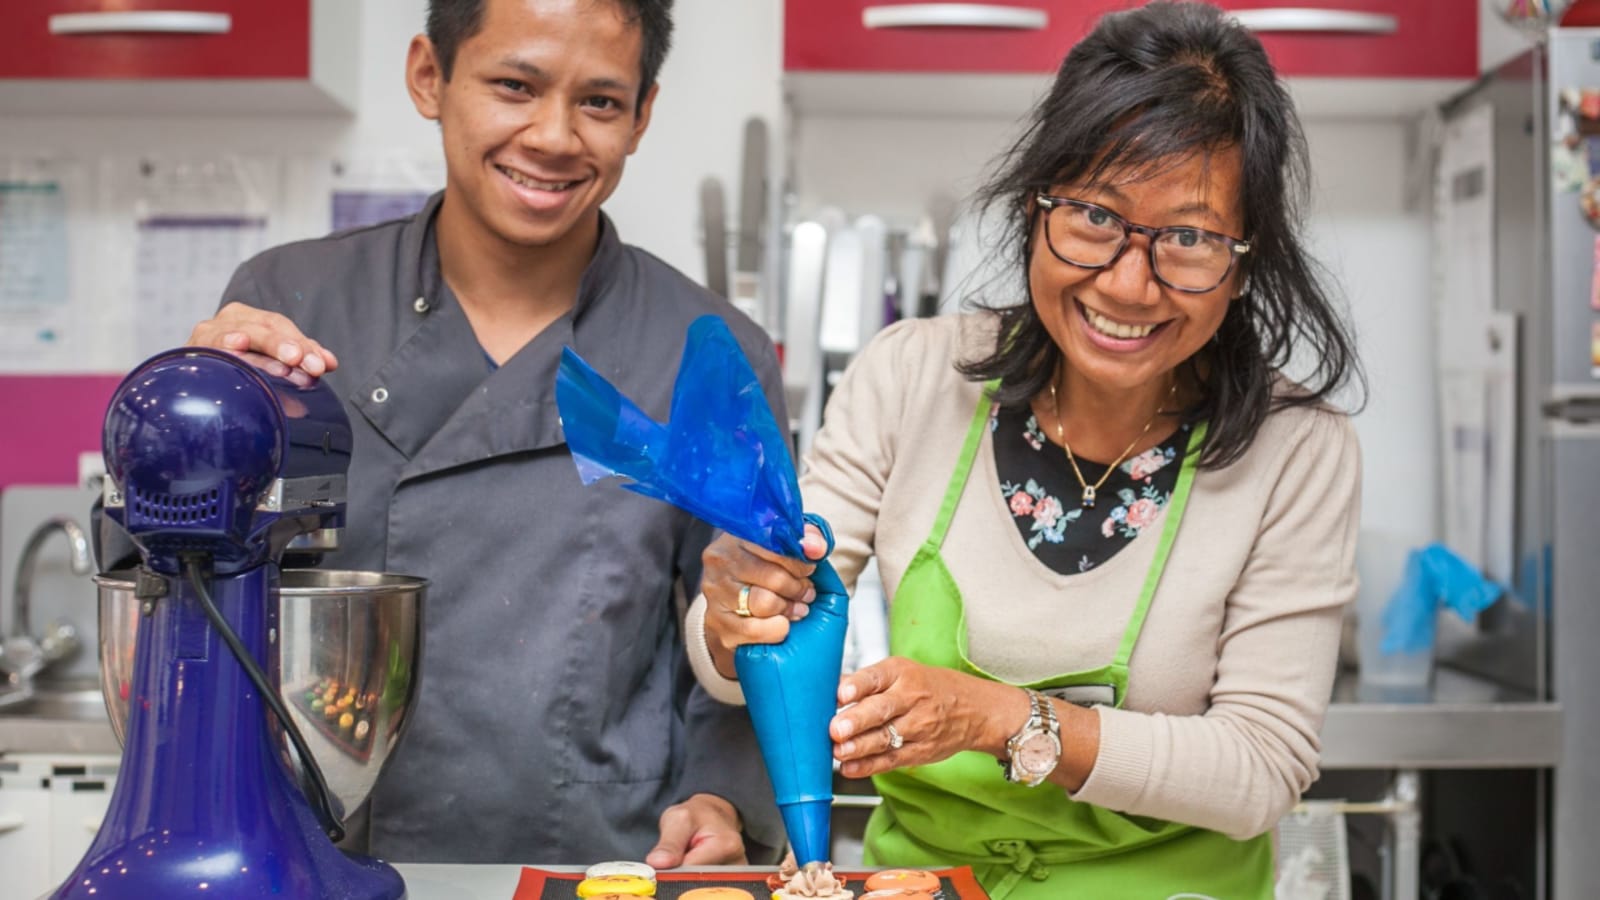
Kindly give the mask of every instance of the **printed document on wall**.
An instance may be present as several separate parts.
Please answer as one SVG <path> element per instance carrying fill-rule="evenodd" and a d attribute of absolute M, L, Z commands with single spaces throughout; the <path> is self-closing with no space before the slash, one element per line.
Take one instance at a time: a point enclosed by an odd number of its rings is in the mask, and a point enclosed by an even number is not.
<path fill-rule="evenodd" d="M 196 323 L 211 316 L 222 302 L 224 291 L 238 265 L 268 247 L 268 209 L 276 190 L 272 165 L 235 157 L 206 161 L 146 161 L 142 166 L 138 197 L 135 205 L 133 326 L 131 336 L 137 359 L 183 343 Z"/>
<path fill-rule="evenodd" d="M 0 159 L 0 371 L 41 371 L 70 369 L 86 363 L 84 348 L 93 342 L 94 318 L 78 314 L 73 274 L 73 234 L 83 220 L 77 209 L 84 199 L 82 167 L 62 160 L 34 161 Z"/>
<path fill-rule="evenodd" d="M 183 343 L 196 323 L 210 316 L 217 307 L 231 276 L 240 263 L 264 248 L 265 216 L 236 215 L 173 215 L 149 216 L 138 222 L 135 301 L 136 311 L 134 340 L 141 358 Z"/>

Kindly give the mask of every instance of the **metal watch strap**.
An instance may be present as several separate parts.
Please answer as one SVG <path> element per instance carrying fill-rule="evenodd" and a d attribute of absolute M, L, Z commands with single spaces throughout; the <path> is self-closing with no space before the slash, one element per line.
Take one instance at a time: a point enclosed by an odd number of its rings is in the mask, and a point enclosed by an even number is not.
<path fill-rule="evenodd" d="M 1007 780 L 1019 783 L 1012 776 L 1012 763 L 1013 747 L 1023 735 L 1031 730 L 1046 728 L 1052 733 L 1059 734 L 1059 724 L 1053 706 L 1045 696 L 1030 688 L 1023 688 L 1030 701 L 1030 712 L 1029 717 L 1013 736 L 1006 741 L 1006 754 L 998 760 Z"/>
<path fill-rule="evenodd" d="M 1050 732 L 1059 738 L 1059 723 L 1054 706 L 1047 697 L 1039 692 L 1030 689 L 1029 693 L 1035 703 L 1036 714 L 1041 716 L 1044 724 Z"/>

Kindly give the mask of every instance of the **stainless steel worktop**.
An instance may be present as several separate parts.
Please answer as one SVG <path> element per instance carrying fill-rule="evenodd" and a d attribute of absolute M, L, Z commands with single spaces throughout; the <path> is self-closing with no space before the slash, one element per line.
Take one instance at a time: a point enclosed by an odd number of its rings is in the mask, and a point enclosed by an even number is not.
<path fill-rule="evenodd" d="M 1377 692 L 1357 684 L 1352 672 L 1340 675 L 1323 730 L 1322 768 L 1327 769 L 1548 768 L 1560 761 L 1561 705 L 1537 701 L 1494 684 L 1448 669 L 1440 669 L 1430 690 Z M 116 753 L 120 751 L 106 719 L 62 719 L 0 711 L 0 752 L 57 752 Z"/>
<path fill-rule="evenodd" d="M 1341 672 L 1323 728 L 1321 768 L 1327 769 L 1553 768 L 1560 760 L 1562 711 L 1560 703 L 1541 702 L 1527 695 L 1449 668 L 1439 668 L 1429 689 L 1381 690 L 1358 684 L 1353 672 Z"/>

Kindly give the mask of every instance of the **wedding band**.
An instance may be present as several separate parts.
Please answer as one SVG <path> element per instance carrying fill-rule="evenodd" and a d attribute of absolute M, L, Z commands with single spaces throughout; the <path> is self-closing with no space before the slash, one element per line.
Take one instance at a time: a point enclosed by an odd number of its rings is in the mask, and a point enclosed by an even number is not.
<path fill-rule="evenodd" d="M 745 583 L 739 591 L 737 607 L 734 611 L 736 615 L 747 618 L 753 616 L 749 606 L 749 596 L 751 589 L 751 585 Z"/>
<path fill-rule="evenodd" d="M 888 736 L 888 745 L 891 750 L 898 750 L 904 745 L 904 739 L 892 723 L 886 723 L 884 726 Z"/>

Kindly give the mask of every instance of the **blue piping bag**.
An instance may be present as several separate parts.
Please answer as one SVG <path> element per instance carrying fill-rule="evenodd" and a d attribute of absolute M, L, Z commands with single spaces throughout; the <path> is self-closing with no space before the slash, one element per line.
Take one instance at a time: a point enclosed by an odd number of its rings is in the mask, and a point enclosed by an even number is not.
<path fill-rule="evenodd" d="M 779 430 L 758 380 L 727 326 L 716 316 L 702 316 L 690 324 L 667 423 L 656 423 L 567 347 L 557 372 L 556 395 L 566 439 L 584 484 L 619 475 L 629 480 L 622 487 L 672 504 L 729 533 L 781 554 L 801 559 L 805 521 L 818 525 L 833 550 L 832 531 L 820 517 L 803 514 L 797 480 L 784 432 Z M 778 805 L 800 866 L 829 859 L 833 745 L 826 729 L 835 712 L 849 602 L 837 573 L 824 558 L 811 578 L 818 594 L 807 617 L 795 623 L 781 645 L 744 645 L 735 652 L 735 664 Z"/>

